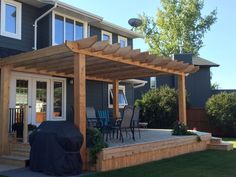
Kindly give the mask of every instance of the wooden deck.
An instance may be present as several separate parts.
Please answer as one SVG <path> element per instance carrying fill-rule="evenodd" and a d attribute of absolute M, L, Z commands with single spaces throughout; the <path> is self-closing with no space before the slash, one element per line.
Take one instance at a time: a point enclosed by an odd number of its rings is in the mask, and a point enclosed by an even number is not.
<path fill-rule="evenodd" d="M 200 143 L 197 139 L 197 136 L 171 136 L 171 130 L 162 130 L 142 129 L 141 132 L 141 139 L 139 139 L 138 132 L 136 132 L 136 141 L 132 140 L 131 136 L 124 136 L 124 143 L 117 139 L 109 140 L 108 143 L 109 147 L 104 149 L 98 156 L 97 167 L 96 165 L 97 171 L 106 171 L 132 166 L 149 162 L 159 160 L 193 152 L 206 150 L 207 146 L 210 142 L 211 138 L 211 134 L 209 133 L 197 132 L 201 139 Z"/>

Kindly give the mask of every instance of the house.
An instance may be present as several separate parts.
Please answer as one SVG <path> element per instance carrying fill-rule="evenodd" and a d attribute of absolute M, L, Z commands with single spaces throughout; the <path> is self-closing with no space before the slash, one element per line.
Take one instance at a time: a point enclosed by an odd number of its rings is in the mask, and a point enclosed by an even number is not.
<path fill-rule="evenodd" d="M 1 0 L 0 59 L 1 76 L 0 103 L 0 154 L 9 154 L 9 133 L 15 118 L 9 110 L 16 110 L 23 106 L 24 110 L 24 143 L 27 143 L 27 124 L 39 125 L 43 121 L 47 120 L 56 121 L 65 120 L 74 122 L 84 136 L 84 143 L 81 150 L 81 154 L 84 161 L 86 161 L 86 106 L 92 106 L 96 109 L 105 109 L 112 108 L 114 117 L 119 117 L 119 109 L 124 107 L 125 105 L 134 103 L 134 93 L 133 84 L 144 84 L 136 79 L 166 74 L 173 74 L 178 77 L 179 99 L 179 116 L 182 122 L 186 124 L 185 81 L 185 76 L 195 72 L 200 68 L 190 64 L 171 60 L 170 58 L 163 58 L 152 55 L 147 52 L 142 52 L 138 49 L 133 50 L 133 39 L 141 36 L 134 32 L 123 28 L 103 20 L 103 18 L 80 9 L 58 1 L 38 0 L 33 1 L 29 0 Z"/>
<path fill-rule="evenodd" d="M 172 59 L 179 61 L 183 61 L 187 63 L 192 64 L 199 67 L 199 71 L 186 77 L 186 90 L 187 90 L 189 106 L 193 108 L 204 108 L 206 103 L 207 99 L 211 97 L 213 93 L 212 91 L 211 84 L 211 73 L 210 68 L 213 67 L 218 67 L 219 65 L 214 63 L 210 61 L 197 56 L 193 56 L 192 54 L 175 54 Z M 148 90 L 157 88 L 163 85 L 166 85 L 172 88 L 178 88 L 178 84 L 177 79 L 174 75 L 166 75 L 164 76 L 160 76 L 148 78 L 146 78 L 142 79 L 148 82 L 144 87 L 143 87 L 136 89 L 135 90 L 135 99 L 140 99 L 144 93 L 146 93 Z"/>

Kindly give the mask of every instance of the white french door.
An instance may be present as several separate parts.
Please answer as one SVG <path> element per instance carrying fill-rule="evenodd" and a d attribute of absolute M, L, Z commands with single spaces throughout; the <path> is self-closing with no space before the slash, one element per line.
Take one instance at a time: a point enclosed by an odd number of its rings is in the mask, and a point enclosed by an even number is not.
<path fill-rule="evenodd" d="M 34 75 L 30 75 L 18 73 L 13 73 L 12 76 L 11 83 L 10 108 L 19 108 L 22 106 L 27 105 L 29 106 L 28 113 L 28 123 L 31 124 L 38 125 L 44 121 L 49 120 L 65 120 L 65 80 L 60 78 L 47 77 L 43 76 Z"/>

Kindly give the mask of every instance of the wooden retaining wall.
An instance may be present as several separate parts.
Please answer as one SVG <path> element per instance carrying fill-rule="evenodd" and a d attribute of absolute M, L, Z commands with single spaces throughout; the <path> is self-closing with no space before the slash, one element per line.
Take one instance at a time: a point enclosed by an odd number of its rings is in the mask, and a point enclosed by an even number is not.
<path fill-rule="evenodd" d="M 119 147 L 105 148 L 98 156 L 97 165 L 96 167 L 97 171 L 107 171 L 121 168 L 128 167 L 153 161 L 155 161 L 180 155 L 193 152 L 206 150 L 211 138 L 211 134 L 206 134 L 201 136 L 202 142 L 197 142 L 196 136 L 190 136 L 181 138 L 177 138 L 169 140 L 151 142 L 140 144 L 136 144 Z"/>

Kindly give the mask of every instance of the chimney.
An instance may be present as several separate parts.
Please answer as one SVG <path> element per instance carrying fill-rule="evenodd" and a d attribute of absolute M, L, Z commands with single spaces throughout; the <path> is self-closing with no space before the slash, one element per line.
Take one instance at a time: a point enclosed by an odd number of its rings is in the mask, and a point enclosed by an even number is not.
<path fill-rule="evenodd" d="M 193 54 L 189 53 L 188 54 L 186 53 L 184 54 L 174 54 L 173 57 L 174 60 L 182 61 L 186 63 L 193 64 L 192 58 L 193 56 Z"/>

